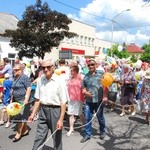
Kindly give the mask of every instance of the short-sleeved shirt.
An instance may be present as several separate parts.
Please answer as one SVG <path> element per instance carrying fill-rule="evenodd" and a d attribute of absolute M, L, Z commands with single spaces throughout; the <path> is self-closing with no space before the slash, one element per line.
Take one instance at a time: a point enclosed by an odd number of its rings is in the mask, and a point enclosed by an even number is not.
<path fill-rule="evenodd" d="M 113 82 L 111 86 L 109 87 L 109 91 L 113 92 L 117 92 L 118 90 L 118 83 L 114 82 Z M 117 72 L 112 73 L 113 76 L 115 80 L 116 80 L 120 81 L 120 77 Z"/>
<path fill-rule="evenodd" d="M 4 74 L 8 73 L 10 76 L 10 80 L 13 80 L 13 69 L 11 65 L 12 64 L 7 63 L 9 64 L 6 64 L 2 71 L 0 71 L 0 74 Z"/>
<path fill-rule="evenodd" d="M 105 72 L 101 71 L 96 70 L 94 75 L 91 75 L 90 72 L 86 74 L 84 78 L 83 77 L 82 88 L 86 88 L 86 90 L 92 92 L 92 98 L 90 98 L 86 96 L 85 95 L 86 102 L 89 102 L 94 103 L 99 102 L 98 95 L 98 91 L 101 85 L 101 79 L 104 73 Z"/>
<path fill-rule="evenodd" d="M 37 84 L 37 86 L 35 94 L 35 98 L 40 100 L 40 103 L 47 105 L 56 105 L 60 106 L 62 104 L 67 102 L 68 100 L 69 102 L 69 97 L 66 84 L 65 81 L 61 80 L 63 79 L 55 75 L 53 75 L 51 79 L 47 80 L 44 74 L 39 80 Z"/>
<path fill-rule="evenodd" d="M 29 78 L 28 79 L 27 75 L 23 74 L 19 77 L 20 78 L 14 79 L 12 87 L 13 91 L 13 97 L 15 101 L 23 101 L 25 98 L 27 87 L 31 87 L 31 84 Z"/>
<path fill-rule="evenodd" d="M 68 91 L 70 100 L 80 101 L 84 101 L 84 97 L 82 93 L 82 79 L 81 74 L 78 74 L 76 78 L 71 78 L 68 82 Z"/>

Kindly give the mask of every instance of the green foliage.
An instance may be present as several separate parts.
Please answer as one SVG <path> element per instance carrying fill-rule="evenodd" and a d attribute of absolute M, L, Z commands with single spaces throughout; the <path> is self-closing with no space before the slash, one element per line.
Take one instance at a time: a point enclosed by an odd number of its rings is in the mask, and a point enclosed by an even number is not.
<path fill-rule="evenodd" d="M 109 48 L 108 52 L 108 56 L 116 56 L 121 59 L 124 58 L 128 58 L 130 55 L 125 49 L 120 52 L 118 50 L 118 44 L 116 44 L 114 45 L 113 46 L 111 51 Z"/>
<path fill-rule="evenodd" d="M 137 62 L 137 57 L 134 55 L 132 55 L 131 60 L 133 63 Z"/>
<path fill-rule="evenodd" d="M 142 54 L 140 59 L 145 62 L 146 62 L 150 63 L 150 44 L 146 44 L 142 47 L 144 50 L 143 54 Z"/>
<path fill-rule="evenodd" d="M 47 3 L 42 4 L 41 0 L 37 0 L 35 5 L 28 6 L 23 14 L 23 19 L 18 22 L 18 28 L 15 30 L 6 30 L 3 36 L 11 38 L 10 45 L 13 47 L 17 48 L 19 52 L 19 57 L 21 58 L 24 56 L 32 58 L 33 56 L 37 56 L 43 58 L 46 52 L 51 52 L 52 47 L 58 47 L 60 43 L 65 37 L 70 38 L 71 38 L 77 35 L 76 34 L 71 32 L 69 32 L 69 28 L 68 25 L 72 22 L 67 16 L 56 11 L 52 11 L 49 7 Z"/>

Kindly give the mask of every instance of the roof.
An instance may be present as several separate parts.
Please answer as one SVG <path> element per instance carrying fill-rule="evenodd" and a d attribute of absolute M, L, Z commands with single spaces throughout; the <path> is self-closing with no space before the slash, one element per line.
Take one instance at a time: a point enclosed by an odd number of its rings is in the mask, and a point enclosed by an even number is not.
<path fill-rule="evenodd" d="M 134 44 L 131 44 L 127 46 L 127 51 L 130 53 L 143 53 L 145 51 L 143 49 Z"/>
<path fill-rule="evenodd" d="M 0 11 L 0 34 L 3 34 L 4 33 L 6 29 L 10 29 L 13 30 L 17 29 L 17 24 L 19 20 L 20 19 L 17 19 L 14 15 L 5 13 L 1 13 Z"/>

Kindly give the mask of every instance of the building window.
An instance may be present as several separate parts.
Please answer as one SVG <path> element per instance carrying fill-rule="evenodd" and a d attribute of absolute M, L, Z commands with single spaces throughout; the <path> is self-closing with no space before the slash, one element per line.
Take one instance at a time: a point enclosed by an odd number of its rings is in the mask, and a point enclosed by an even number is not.
<path fill-rule="evenodd" d="M 79 43 L 78 39 L 79 41 L 79 37 L 78 34 L 75 38 L 75 42 L 77 46 Z"/>
<path fill-rule="evenodd" d="M 70 40 L 72 45 L 73 43 L 74 45 L 74 38 L 72 38 Z"/>
<path fill-rule="evenodd" d="M 107 48 L 103 48 L 103 54 L 107 54 Z"/>
<path fill-rule="evenodd" d="M 15 53 L 8 53 L 8 58 L 11 59 L 13 58 L 14 59 L 16 55 Z"/>
<path fill-rule="evenodd" d="M 87 45 L 87 37 L 85 37 L 84 40 L 84 44 Z"/>
<path fill-rule="evenodd" d="M 88 46 L 91 46 L 91 38 L 88 38 Z"/>
<path fill-rule="evenodd" d="M 80 36 L 80 45 L 83 45 L 83 36 Z"/>
<path fill-rule="evenodd" d="M 98 47 L 98 51 L 100 52 L 101 48 L 102 47 Z"/>
<path fill-rule="evenodd" d="M 12 66 L 14 66 L 15 59 L 16 55 L 15 53 L 8 53 L 8 57 Z"/>
<path fill-rule="evenodd" d="M 92 37 L 91 44 L 93 48 L 94 46 L 94 39 Z"/>
<path fill-rule="evenodd" d="M 95 51 L 97 51 L 97 46 L 95 46 Z"/>

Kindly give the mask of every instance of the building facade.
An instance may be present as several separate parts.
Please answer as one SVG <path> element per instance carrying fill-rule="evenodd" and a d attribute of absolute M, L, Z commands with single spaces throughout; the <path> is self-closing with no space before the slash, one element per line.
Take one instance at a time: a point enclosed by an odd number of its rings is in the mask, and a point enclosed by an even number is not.
<path fill-rule="evenodd" d="M 57 59 L 59 59 L 59 53 L 62 51 L 71 51 L 72 53 L 72 59 L 74 60 L 78 59 L 79 56 L 83 56 L 86 58 L 93 58 L 97 57 L 104 58 L 107 52 L 108 51 L 106 50 L 111 48 L 111 42 L 103 40 L 96 38 L 96 30 L 95 26 L 89 25 L 79 21 L 72 19 L 72 23 L 69 26 L 70 32 L 73 32 L 77 34 L 75 37 L 70 39 L 66 38 L 60 43 L 59 47 L 55 48 L 53 48 L 51 53 L 50 54 L 46 54 L 46 57 L 51 57 Z"/>
<path fill-rule="evenodd" d="M 73 23 L 69 24 L 69 31 L 77 34 L 78 35 L 71 39 L 65 38 L 61 41 L 59 46 L 52 49 L 51 53 L 46 53 L 45 58 L 50 57 L 54 59 L 55 60 L 57 60 L 61 57 L 59 57 L 62 52 L 66 55 L 64 52 L 71 52 L 72 58 L 74 60 L 78 59 L 79 56 L 85 56 L 83 57 L 93 58 L 97 57 L 104 58 L 104 57 L 106 54 L 108 48 L 111 48 L 111 42 L 106 41 L 96 38 L 96 30 L 95 26 L 87 24 L 84 23 L 73 19 L 71 19 Z M 17 29 L 17 24 L 19 20 L 13 15 L 4 13 L 0 13 L 0 33 L 4 33 L 6 29 L 10 29 L 14 30 Z M 0 37 L 0 57 L 2 58 L 7 57 L 13 61 L 14 60 L 17 53 L 18 53 L 15 48 L 10 47 L 10 39 L 2 37 Z"/>

